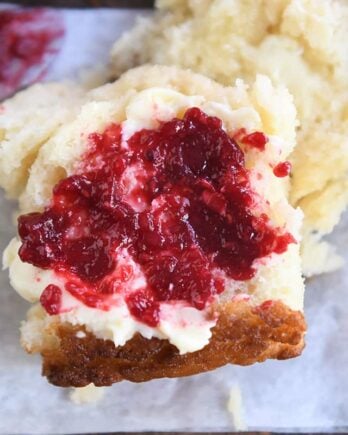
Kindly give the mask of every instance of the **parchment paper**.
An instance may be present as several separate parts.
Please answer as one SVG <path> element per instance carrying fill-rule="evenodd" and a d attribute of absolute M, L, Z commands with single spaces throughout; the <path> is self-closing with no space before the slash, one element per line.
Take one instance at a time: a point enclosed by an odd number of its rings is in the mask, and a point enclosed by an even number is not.
<path fill-rule="evenodd" d="M 238 382 L 242 392 L 246 422 L 250 430 L 262 430 L 343 431 L 348 428 L 348 378 L 346 368 L 348 364 L 348 274 L 346 269 L 312 279 L 307 283 L 306 302 L 306 314 L 308 325 L 307 346 L 301 358 L 285 361 L 269 361 L 249 367 L 225 367 L 213 372 L 184 379 L 158 380 L 143 384 L 121 383 L 107 389 L 104 397 L 98 404 L 76 405 L 68 399 L 68 391 L 51 386 L 40 375 L 40 358 L 26 355 L 20 347 L 18 328 L 29 305 L 9 287 L 7 272 L 0 272 L 0 434 L 7 434 L 52 434 L 119 431 L 232 431 L 233 423 L 226 407 L 230 388 Z M 56 62 L 49 78 L 75 77 L 80 67 L 91 67 L 106 61 L 112 41 L 134 21 L 136 11 L 64 11 L 68 30 L 64 48 Z M 12 224 L 13 205 L 0 194 L 0 252 L 4 249 L 15 230 Z M 345 254 L 348 243 L 348 215 L 332 237 L 336 242 L 341 253 Z"/>

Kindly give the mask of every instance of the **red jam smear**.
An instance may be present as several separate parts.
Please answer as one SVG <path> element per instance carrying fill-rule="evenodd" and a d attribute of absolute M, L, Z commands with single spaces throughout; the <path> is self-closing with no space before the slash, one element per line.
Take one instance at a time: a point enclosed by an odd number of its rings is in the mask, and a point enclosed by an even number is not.
<path fill-rule="evenodd" d="M 134 134 L 124 147 L 120 125 L 110 125 L 103 134 L 96 133 L 89 136 L 89 148 L 76 174 L 61 181 L 55 186 L 51 203 L 43 213 L 32 213 L 19 217 L 18 228 L 22 243 L 19 253 L 22 260 L 44 269 L 51 269 L 65 277 L 65 288 L 87 306 L 108 309 L 107 302 L 112 294 L 122 291 L 122 285 L 115 285 L 110 277 L 119 261 L 120 250 L 126 248 L 133 259 L 140 267 L 147 280 L 146 287 L 124 295 L 130 311 L 135 318 L 151 326 L 158 325 L 160 301 L 183 301 L 200 310 L 218 294 L 224 291 L 223 273 L 235 280 L 250 280 L 255 274 L 254 260 L 276 253 L 284 253 L 289 243 L 295 243 L 294 237 L 279 228 L 272 227 L 267 216 L 255 212 L 254 194 L 245 165 L 244 154 L 234 139 L 223 130 L 221 120 L 207 115 L 197 108 L 187 109 L 183 118 L 161 123 L 156 130 L 142 130 Z M 126 282 L 131 273 L 131 269 L 119 273 L 119 282 Z M 126 174 L 130 171 L 136 172 L 137 184 L 130 184 Z M 46 297 L 44 306 L 49 313 L 56 310 L 49 307 Z"/>
<path fill-rule="evenodd" d="M 247 129 L 241 128 L 235 133 L 233 137 L 236 141 L 241 143 L 249 147 L 257 149 L 259 151 L 264 151 L 268 140 L 267 136 L 264 133 L 260 132 L 255 132 L 248 134 L 246 130 Z"/>
<path fill-rule="evenodd" d="M 46 71 L 49 62 L 58 51 L 60 47 L 60 43 L 64 33 L 64 27 L 60 12 L 44 9 L 23 9 L 17 8 L 0 11 L 0 99 L 4 98 L 8 96 L 20 87 L 34 82 L 42 78 Z"/>
<path fill-rule="evenodd" d="M 284 161 L 286 162 L 281 162 L 278 164 L 273 168 L 273 172 L 276 177 L 282 178 L 287 176 L 290 174 L 291 170 L 292 167 L 290 162 L 288 161 Z"/>
<path fill-rule="evenodd" d="M 159 323 L 159 319 L 160 307 L 159 301 L 155 301 L 153 296 L 151 293 L 144 291 L 136 291 L 127 296 L 127 304 L 130 312 L 135 318 L 139 319 L 144 323 L 150 326 L 155 327 Z"/>
<path fill-rule="evenodd" d="M 45 309 L 48 314 L 53 315 L 59 314 L 59 313 L 61 309 L 61 302 L 62 292 L 61 290 L 58 286 L 51 284 L 45 288 L 40 297 L 40 302 L 41 304 Z"/>

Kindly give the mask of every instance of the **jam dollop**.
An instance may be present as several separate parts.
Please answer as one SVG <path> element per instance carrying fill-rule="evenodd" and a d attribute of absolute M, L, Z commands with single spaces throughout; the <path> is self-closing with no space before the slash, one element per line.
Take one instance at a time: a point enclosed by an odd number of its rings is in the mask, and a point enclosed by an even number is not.
<path fill-rule="evenodd" d="M 133 317 L 151 326 L 155 326 L 159 323 L 160 303 L 166 301 L 183 301 L 200 310 L 225 289 L 225 276 L 237 280 L 249 280 L 256 274 L 254 260 L 276 253 L 283 253 L 294 239 L 290 234 L 272 226 L 267 216 L 256 211 L 255 194 L 250 184 L 249 173 L 245 166 L 244 153 L 233 138 L 223 129 L 221 120 L 207 115 L 198 108 L 187 109 L 183 118 L 160 123 L 158 129 L 138 131 L 126 141 L 122 141 L 122 127 L 113 123 L 102 133 L 90 134 L 88 148 L 75 174 L 60 181 L 54 188 L 51 204 L 41 213 L 33 213 L 19 216 L 18 228 L 22 243 L 19 253 L 21 259 L 43 269 L 53 269 L 56 273 L 64 276 L 65 289 L 88 306 L 109 309 L 107 302 L 116 292 L 126 292 L 123 296 Z M 132 267 L 125 265 L 118 269 L 124 249 L 146 277 L 145 286 L 132 292 L 126 284 L 132 274 Z M 59 305 L 57 289 L 49 286 L 43 293 L 44 306 L 48 313 L 55 313 Z M 48 300 L 53 300 L 53 307 L 49 306 Z"/>
<path fill-rule="evenodd" d="M 265 151 L 266 145 L 268 141 L 268 139 L 266 135 L 262 132 L 258 132 L 258 131 L 250 133 L 247 133 L 247 132 L 245 128 L 241 128 L 235 132 L 234 136 L 233 136 L 236 141 L 242 143 L 246 146 L 250 148 L 253 148 L 259 151 Z"/>
<path fill-rule="evenodd" d="M 25 9 L 15 8 L 0 11 L 0 99 L 5 98 L 20 87 L 34 82 L 42 78 L 46 72 L 49 62 L 58 51 L 60 47 L 61 40 L 64 34 L 64 27 L 62 18 L 60 13 L 52 10 L 37 8 L 39 9 Z"/>
<path fill-rule="evenodd" d="M 281 178 L 285 177 L 289 175 L 291 171 L 291 163 L 288 161 L 278 163 L 273 169 L 273 172 L 275 176 Z"/>
<path fill-rule="evenodd" d="M 53 284 L 50 284 L 45 288 L 40 297 L 40 302 L 43 307 L 44 307 L 48 314 L 52 315 L 59 314 L 59 313 L 61 309 L 61 299 L 62 293 L 61 288 Z"/>

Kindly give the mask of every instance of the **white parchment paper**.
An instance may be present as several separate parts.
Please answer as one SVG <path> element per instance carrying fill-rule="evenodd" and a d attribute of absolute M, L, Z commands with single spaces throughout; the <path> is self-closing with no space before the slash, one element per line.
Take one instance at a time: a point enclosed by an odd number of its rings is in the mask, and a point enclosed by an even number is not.
<path fill-rule="evenodd" d="M 29 306 L 9 286 L 7 272 L 0 272 L 0 434 L 60 434 L 120 431 L 233 431 L 233 423 L 226 406 L 231 387 L 238 383 L 242 392 L 246 423 L 250 430 L 262 430 L 343 431 L 348 428 L 348 271 L 341 271 L 312 279 L 307 283 L 306 310 L 308 325 L 307 346 L 301 358 L 285 361 L 269 361 L 249 367 L 225 367 L 213 372 L 184 379 L 158 380 L 143 384 L 121 383 L 107 389 L 104 397 L 98 404 L 76 405 L 68 399 L 68 391 L 51 386 L 40 375 L 40 358 L 26 355 L 20 347 L 18 327 Z M 93 67 L 106 61 L 111 44 L 121 32 L 132 24 L 137 11 L 100 10 L 96 11 L 63 11 L 68 31 L 63 49 L 48 78 L 76 77 L 81 67 Z M 3 250 L 15 231 L 12 221 L 14 206 L 0 194 L 0 252 Z M 340 252 L 345 255 L 348 244 L 348 215 L 332 237 L 337 244 Z"/>

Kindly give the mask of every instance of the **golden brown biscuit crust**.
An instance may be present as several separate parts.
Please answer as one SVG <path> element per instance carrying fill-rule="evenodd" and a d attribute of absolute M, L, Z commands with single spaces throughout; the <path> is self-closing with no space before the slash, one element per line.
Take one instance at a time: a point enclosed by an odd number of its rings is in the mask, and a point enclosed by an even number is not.
<path fill-rule="evenodd" d="M 81 338 L 76 337 L 76 333 L 83 328 L 65 324 L 55 324 L 53 333 L 59 340 L 51 340 L 51 346 L 40 350 L 43 357 L 43 373 L 53 385 L 65 387 L 81 387 L 93 382 L 96 386 L 106 386 L 122 380 L 141 382 L 157 378 L 187 376 L 211 370 L 229 363 L 241 365 L 248 365 L 268 359 L 286 359 L 299 356 L 304 346 L 305 321 L 302 313 L 291 309 L 279 301 L 269 301 L 256 308 L 249 305 L 247 301 L 233 301 L 218 307 L 219 319 L 212 331 L 212 337 L 208 345 L 199 351 L 180 355 L 176 347 L 167 341 L 155 338 L 147 339 L 138 334 L 122 346 L 116 347 L 112 341 L 100 339 L 87 332 L 85 337 Z"/>

